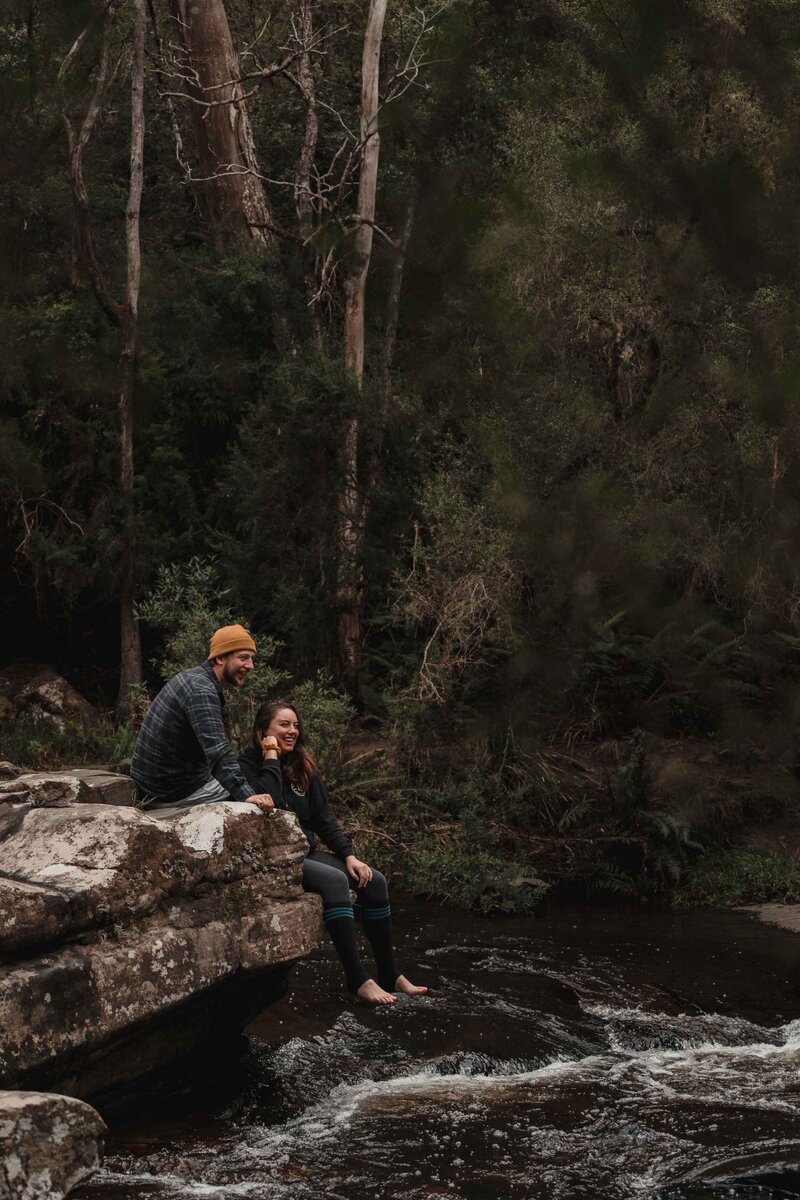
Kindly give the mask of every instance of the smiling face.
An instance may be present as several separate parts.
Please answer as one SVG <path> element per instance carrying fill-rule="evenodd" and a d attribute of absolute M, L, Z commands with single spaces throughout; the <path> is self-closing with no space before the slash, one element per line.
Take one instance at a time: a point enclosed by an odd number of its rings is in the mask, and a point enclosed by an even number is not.
<path fill-rule="evenodd" d="M 295 711 L 287 706 L 276 710 L 262 736 L 270 736 L 275 737 L 282 752 L 287 753 L 295 748 L 300 736 L 300 729 L 299 720 Z"/>
<path fill-rule="evenodd" d="M 254 667 L 254 653 L 249 650 L 240 650 L 231 653 L 215 661 L 214 668 L 218 678 L 223 685 L 233 688 L 242 687 L 249 673 Z"/>

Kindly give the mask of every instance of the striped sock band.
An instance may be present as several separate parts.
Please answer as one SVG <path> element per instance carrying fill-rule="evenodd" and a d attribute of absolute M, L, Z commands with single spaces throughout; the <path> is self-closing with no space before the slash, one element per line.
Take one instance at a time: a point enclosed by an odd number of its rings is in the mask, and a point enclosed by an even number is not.
<path fill-rule="evenodd" d="M 336 906 L 324 906 L 323 915 L 326 923 L 344 918 L 354 919 L 353 909 L 351 905 L 340 905 Z"/>
<path fill-rule="evenodd" d="M 391 909 L 389 904 L 379 907 L 363 906 L 362 912 L 364 920 L 380 920 L 389 918 L 391 914 Z"/>

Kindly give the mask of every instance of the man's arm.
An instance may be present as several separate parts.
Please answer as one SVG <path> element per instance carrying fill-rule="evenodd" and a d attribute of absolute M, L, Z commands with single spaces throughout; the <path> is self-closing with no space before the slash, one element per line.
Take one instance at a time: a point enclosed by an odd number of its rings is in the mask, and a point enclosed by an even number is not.
<path fill-rule="evenodd" d="M 207 689 L 193 688 L 187 699 L 185 709 L 188 721 L 201 747 L 212 774 L 235 800 L 245 801 L 255 794 L 254 790 L 246 780 L 228 742 L 223 723 L 219 698 L 212 686 Z"/>

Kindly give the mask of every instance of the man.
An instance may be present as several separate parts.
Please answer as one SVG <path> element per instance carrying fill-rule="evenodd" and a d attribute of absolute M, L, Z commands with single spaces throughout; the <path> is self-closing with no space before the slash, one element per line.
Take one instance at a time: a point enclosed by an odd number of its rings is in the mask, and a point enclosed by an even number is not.
<path fill-rule="evenodd" d="M 198 804 L 230 799 L 251 803 L 267 813 L 275 808 L 270 795 L 256 794 L 245 778 L 229 743 L 223 722 L 224 690 L 241 687 L 254 666 L 256 647 L 251 635 L 240 624 L 217 629 L 211 640 L 208 660 L 201 665 L 180 672 L 167 682 L 151 704 L 138 735 L 131 767 L 131 776 L 152 809 L 188 809 Z"/>

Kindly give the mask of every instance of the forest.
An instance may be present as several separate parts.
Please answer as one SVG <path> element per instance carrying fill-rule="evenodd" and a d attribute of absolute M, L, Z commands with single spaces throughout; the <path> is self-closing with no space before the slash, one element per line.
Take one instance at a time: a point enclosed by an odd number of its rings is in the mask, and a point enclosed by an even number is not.
<path fill-rule="evenodd" d="M 800 899 L 797 730 L 800 705 L 800 357 L 797 281 L 800 215 L 800 11 L 788 0 L 8 0 L 3 11 L 0 213 L 0 664 L 50 662 L 105 714 L 93 727 L 53 731 L 5 719 L 0 756 L 28 766 L 127 759 L 144 706 L 170 672 L 203 658 L 209 632 L 230 618 L 246 622 L 260 645 L 258 678 L 231 712 L 236 736 L 244 739 L 254 699 L 277 692 L 300 697 L 312 739 L 349 825 L 412 892 L 506 913 L 534 907 L 549 887 L 591 896 L 670 896 L 679 903 Z"/>

